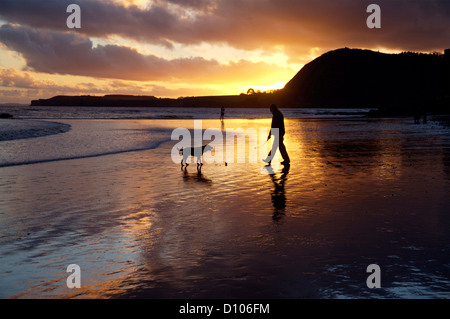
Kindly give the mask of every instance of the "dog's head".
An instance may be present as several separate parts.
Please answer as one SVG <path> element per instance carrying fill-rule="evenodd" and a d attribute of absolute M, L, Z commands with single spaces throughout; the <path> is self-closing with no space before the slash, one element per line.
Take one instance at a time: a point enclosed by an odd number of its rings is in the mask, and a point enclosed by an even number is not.
<path fill-rule="evenodd" d="M 211 151 L 213 150 L 213 147 L 212 146 L 208 144 L 208 146 L 207 144 L 204 148 L 204 152 Z"/>

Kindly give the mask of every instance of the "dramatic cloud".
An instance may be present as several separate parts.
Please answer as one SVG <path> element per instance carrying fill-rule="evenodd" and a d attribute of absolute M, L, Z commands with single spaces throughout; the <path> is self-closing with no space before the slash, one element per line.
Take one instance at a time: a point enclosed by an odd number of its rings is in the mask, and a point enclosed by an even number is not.
<path fill-rule="evenodd" d="M 184 58 L 169 60 L 152 55 L 144 55 L 132 48 L 116 45 L 99 45 L 95 47 L 90 39 L 72 32 L 42 31 L 24 27 L 5 24 L 0 29 L 0 41 L 9 48 L 22 54 L 29 69 L 40 72 L 88 76 L 102 78 L 112 78 L 130 80 L 199 83 L 206 81 L 210 83 L 246 83 L 251 84 L 257 81 L 262 81 L 293 74 L 293 70 L 263 63 L 254 63 L 242 60 L 223 65 L 214 60 L 206 60 L 200 57 Z"/>
<path fill-rule="evenodd" d="M 450 17 L 450 3 L 446 0 L 430 0 L 426 1 L 400 0 L 395 1 L 381 0 L 377 1 L 381 8 L 382 28 L 378 30 L 368 29 L 366 25 L 366 7 L 373 1 L 297 0 L 280 0 L 272 1 L 250 0 L 226 0 L 154 1 L 146 8 L 135 6 L 124 6 L 120 2 L 91 0 L 77 0 L 82 9 L 82 27 L 79 31 L 89 36 L 104 37 L 116 35 L 141 41 L 169 46 L 173 43 L 194 44 L 205 42 L 227 43 L 232 46 L 249 50 L 259 49 L 274 50 L 281 47 L 287 47 L 289 52 L 304 52 L 313 47 L 332 49 L 345 46 L 368 47 L 380 47 L 410 50 L 435 50 L 442 49 L 450 44 L 450 31 L 448 22 Z M 61 30 L 65 29 L 65 7 L 74 0 L 43 1 L 21 0 L 2 0 L 0 4 L 0 17 L 8 21 L 43 28 Z"/>
<path fill-rule="evenodd" d="M 15 92 L 43 93 L 47 96 L 55 92 L 96 92 L 98 81 L 103 81 L 101 91 L 116 91 L 112 78 L 120 82 L 123 90 L 130 93 L 153 92 L 179 95 L 220 94 L 224 91 L 238 93 L 242 88 L 286 83 L 297 72 L 299 67 L 326 51 L 346 47 L 400 51 L 442 51 L 450 46 L 450 1 L 444 0 L 236 0 L 0 0 L 0 52 L 0 85 L 3 91 L 0 96 L 13 96 Z M 67 6 L 73 2 L 81 6 L 81 29 L 67 29 Z M 369 29 L 366 25 L 367 5 L 377 3 L 381 9 L 381 29 Z M 90 85 L 63 85 L 53 82 L 55 90 L 51 88 L 51 76 L 56 74 L 61 81 L 61 75 L 86 77 Z M 33 72 L 50 75 L 48 86 L 32 76 Z M 202 48 L 211 48 L 207 54 Z"/>

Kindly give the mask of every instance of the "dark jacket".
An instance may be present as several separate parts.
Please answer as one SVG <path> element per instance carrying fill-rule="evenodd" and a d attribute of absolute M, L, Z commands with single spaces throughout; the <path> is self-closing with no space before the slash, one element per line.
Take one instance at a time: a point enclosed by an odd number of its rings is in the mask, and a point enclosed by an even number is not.
<path fill-rule="evenodd" d="M 285 135 L 284 117 L 282 113 L 278 110 L 274 110 L 271 127 L 272 128 L 278 128 L 279 130 L 279 136 L 282 137 Z"/>

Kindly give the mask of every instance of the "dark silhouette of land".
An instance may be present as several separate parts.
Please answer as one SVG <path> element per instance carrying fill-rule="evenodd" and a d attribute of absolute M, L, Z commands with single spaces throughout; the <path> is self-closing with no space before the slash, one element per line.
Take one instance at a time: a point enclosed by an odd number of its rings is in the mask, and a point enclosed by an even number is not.
<path fill-rule="evenodd" d="M 449 92 L 450 88 L 450 49 L 445 50 L 444 54 L 438 53 L 428 54 L 408 52 L 397 54 L 387 54 L 368 50 L 344 48 L 328 52 L 308 63 L 282 89 L 268 92 L 256 92 L 252 89 L 238 95 L 182 97 L 175 99 L 150 96 L 116 95 L 94 96 L 56 96 L 49 99 L 32 100 L 31 106 L 99 106 L 144 107 L 224 107 L 228 108 L 241 107 L 266 107 L 271 104 L 276 104 L 282 108 L 292 107 L 317 108 L 378 108 L 370 115 L 413 115 L 419 112 L 430 112 L 436 114 L 450 114 Z"/>
<path fill-rule="evenodd" d="M 427 107 L 430 112 L 449 112 L 449 101 L 450 49 L 445 50 L 445 54 L 424 54 L 408 52 L 397 54 L 389 54 L 365 50 L 344 48 L 326 53 L 304 66 L 286 85 L 283 90 L 284 105 L 288 105 L 292 107 L 327 107 L 332 108 L 339 107 L 352 108 L 359 107 L 378 108 L 377 114 L 388 113 L 392 115 L 412 114 L 415 109 Z"/>
<path fill-rule="evenodd" d="M 177 99 L 165 98 L 158 98 L 154 96 L 113 95 L 97 96 L 57 96 L 47 99 L 32 100 L 31 106 L 95 106 L 104 107 L 108 106 L 133 107 L 215 107 L 219 108 L 224 107 L 230 108 L 237 107 L 267 107 L 266 102 L 272 98 L 272 94 L 261 93 L 261 96 L 255 93 L 254 95 L 248 95 L 244 94 L 240 95 L 212 96 L 182 97 Z"/>

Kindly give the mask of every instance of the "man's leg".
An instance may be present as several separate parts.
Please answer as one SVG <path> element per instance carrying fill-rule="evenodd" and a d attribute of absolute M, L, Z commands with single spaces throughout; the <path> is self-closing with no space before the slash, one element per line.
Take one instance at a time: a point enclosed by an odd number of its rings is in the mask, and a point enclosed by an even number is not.
<path fill-rule="evenodd" d="M 290 163 L 290 159 L 287 152 L 286 148 L 283 141 L 283 137 L 280 137 L 279 146 L 280 154 L 281 154 L 284 161 L 282 162 L 287 164 Z"/>

